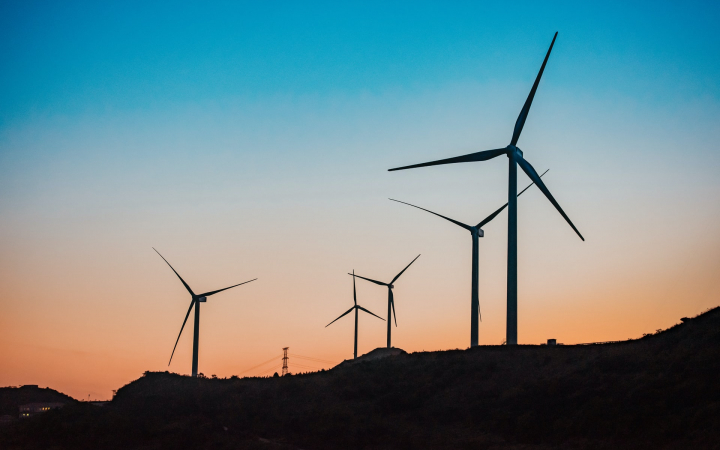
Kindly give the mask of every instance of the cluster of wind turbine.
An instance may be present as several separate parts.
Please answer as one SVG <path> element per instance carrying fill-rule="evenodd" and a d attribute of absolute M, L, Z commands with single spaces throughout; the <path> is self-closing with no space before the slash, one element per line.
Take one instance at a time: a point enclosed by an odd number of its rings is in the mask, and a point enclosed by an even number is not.
<path fill-rule="evenodd" d="M 508 345 L 517 345 L 517 169 L 518 165 L 538 187 L 577 234 L 584 241 L 583 237 L 563 210 L 542 181 L 533 166 L 524 158 L 523 153 L 517 146 L 523 128 L 540 81 L 557 36 L 557 31 L 554 36 L 534 83 L 523 107 L 516 121 L 510 144 L 504 148 L 482 151 L 456 157 L 389 169 L 389 171 L 395 171 L 430 166 L 458 163 L 486 161 L 502 155 L 507 155 L 509 163 L 508 205 L 508 249 L 507 272 L 507 318 L 506 341 Z"/>
<path fill-rule="evenodd" d="M 524 157 L 517 145 L 544 70 L 557 37 L 556 32 L 525 103 L 516 121 L 510 144 L 503 148 L 482 151 L 456 157 L 389 169 L 393 171 L 430 166 L 467 162 L 486 161 L 505 154 L 508 158 L 509 168 L 508 202 L 476 225 L 471 226 L 418 206 L 397 200 L 390 199 L 425 211 L 445 219 L 469 231 L 473 241 L 472 256 L 471 311 L 471 346 L 478 346 L 478 332 L 480 316 L 478 286 L 478 266 L 479 238 L 484 236 L 483 226 L 491 221 L 507 207 L 508 211 L 507 301 L 507 319 L 506 342 L 509 345 L 517 344 L 517 198 L 530 187 L 535 184 L 583 241 L 583 237 L 552 195 L 541 178 L 547 171 L 540 176 Z M 391 348 L 391 317 L 397 326 L 393 292 L 394 284 L 400 277 L 421 255 L 418 255 L 388 283 L 360 276 L 352 272 L 354 306 L 330 323 L 326 327 L 355 310 L 355 334 L 354 355 L 357 359 L 358 313 L 361 310 L 378 318 L 385 320 L 357 304 L 355 278 L 359 278 L 388 288 L 387 343 L 387 347 Z M 166 259 L 155 250 L 174 272 L 191 295 L 191 302 L 171 355 L 170 364 L 181 335 L 191 311 L 195 307 L 192 372 L 192 376 L 197 376 L 198 356 L 200 303 L 205 302 L 207 297 L 218 293 L 256 280 L 257 278 L 225 288 L 197 295 L 193 291 Z M 533 182 L 517 194 L 517 168 L 518 164 Z"/>
<path fill-rule="evenodd" d="M 354 306 L 334 320 L 327 325 L 326 324 L 326 328 L 330 325 L 354 310 L 355 312 L 355 322 L 354 345 L 354 358 L 357 359 L 358 335 L 358 311 L 361 310 L 384 321 L 385 320 L 368 310 L 357 304 L 357 298 L 355 282 L 354 271 L 353 272 L 353 294 Z"/>
<path fill-rule="evenodd" d="M 399 200 L 391 199 L 390 200 L 408 205 L 425 211 L 447 220 L 467 230 L 471 233 L 472 240 L 471 305 L 471 347 L 477 346 L 479 339 L 479 322 L 480 317 L 479 300 L 479 238 L 485 236 L 482 227 L 490 222 L 502 212 L 508 205 L 507 203 L 488 216 L 476 225 L 471 226 L 421 207 L 405 202 Z M 535 183 L 531 183 L 517 195 L 518 197 Z M 541 177 L 546 174 L 549 169 L 539 176 Z"/>
<path fill-rule="evenodd" d="M 391 349 L 391 324 L 390 317 L 394 318 L 396 327 L 397 327 L 397 323 L 394 304 L 394 299 L 393 292 L 394 284 L 399 278 L 420 256 L 420 254 L 414 259 L 399 273 L 388 283 L 383 282 L 356 275 L 354 273 L 348 275 L 355 277 L 360 278 L 378 285 L 385 286 L 388 288 L 388 309 L 387 332 L 387 347 Z"/>
<path fill-rule="evenodd" d="M 172 352 L 168 366 L 170 365 L 175 350 L 185 325 L 192 309 L 195 308 L 194 323 L 193 351 L 192 366 L 192 376 L 197 378 L 198 370 L 198 357 L 199 335 L 200 309 L 200 303 L 206 302 L 207 297 L 232 288 L 257 280 L 257 278 L 225 288 L 196 295 L 190 287 L 170 264 L 157 250 L 153 248 L 158 254 L 168 265 L 178 277 L 191 296 L 191 303 L 184 320 L 179 334 Z"/>

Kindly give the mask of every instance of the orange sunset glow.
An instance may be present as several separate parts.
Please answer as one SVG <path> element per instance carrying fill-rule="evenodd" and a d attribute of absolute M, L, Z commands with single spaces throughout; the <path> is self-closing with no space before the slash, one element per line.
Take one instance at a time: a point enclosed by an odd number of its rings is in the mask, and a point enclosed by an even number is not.
<path fill-rule="evenodd" d="M 280 371 L 282 347 L 290 347 L 289 371 L 295 373 L 328 369 L 353 356 L 353 314 L 325 326 L 353 305 L 351 273 L 387 282 L 418 254 L 422 255 L 394 285 L 397 326 L 392 325 L 393 346 L 411 352 L 465 349 L 470 345 L 471 238 L 467 232 L 425 212 L 388 200 L 398 199 L 474 225 L 508 201 L 508 158 L 390 172 L 390 168 L 506 146 L 555 30 L 561 29 L 518 145 L 544 179 L 544 183 L 586 239 L 582 241 L 535 185 L 518 199 L 518 340 L 520 344 L 604 342 L 638 338 L 720 305 L 720 151 L 717 31 L 690 21 L 662 34 L 658 25 L 633 33 L 611 12 L 541 13 L 525 15 L 518 35 L 501 34 L 509 12 L 492 11 L 493 25 L 472 25 L 459 15 L 437 17 L 426 10 L 413 21 L 398 12 L 384 22 L 373 13 L 339 14 L 344 27 L 311 12 L 250 11 L 236 15 L 181 9 L 168 19 L 156 12 L 72 10 L 39 14 L 5 5 L 3 40 L 2 101 L 0 105 L 0 386 L 45 385 L 79 399 L 109 400 L 117 389 L 151 370 L 191 374 L 192 314 L 180 338 L 172 363 L 167 363 L 192 298 L 153 248 L 157 249 L 197 293 L 259 279 L 207 298 L 200 316 L 199 371 L 209 377 L 267 376 Z M 508 211 L 487 225 L 479 242 L 479 345 L 501 345 L 506 339 Z M 387 323 L 362 313 L 359 318 L 358 355 L 385 346 Z M 387 320 L 387 289 L 357 279 L 358 303 Z M 522 170 L 518 170 L 519 190 L 531 182 Z M 626 19 L 645 23 L 637 10 Z M 711 37 L 684 33 L 691 28 Z"/>

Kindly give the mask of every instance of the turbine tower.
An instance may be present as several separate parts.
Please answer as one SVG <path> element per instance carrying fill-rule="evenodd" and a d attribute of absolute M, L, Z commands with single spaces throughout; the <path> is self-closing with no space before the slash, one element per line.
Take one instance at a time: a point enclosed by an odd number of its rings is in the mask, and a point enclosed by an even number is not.
<path fill-rule="evenodd" d="M 507 155 L 509 162 L 508 215 L 508 249 L 507 272 L 507 315 L 506 344 L 511 345 L 517 345 L 517 200 L 517 169 L 518 165 L 538 187 L 583 241 L 583 237 L 565 213 L 542 181 L 534 168 L 523 156 L 523 152 L 516 146 L 525 123 L 539 83 L 557 36 L 556 32 L 530 92 L 516 122 L 510 144 L 504 148 L 482 151 L 461 156 L 395 168 L 388 170 L 391 171 L 437 165 L 481 161 L 486 161 L 501 155 Z"/>
<path fill-rule="evenodd" d="M 403 270 L 394 277 L 390 283 L 385 283 L 360 276 L 353 274 L 347 274 L 382 286 L 386 286 L 388 289 L 388 309 L 387 332 L 387 348 L 391 348 L 391 321 L 389 320 L 392 316 L 394 318 L 396 327 L 397 327 L 396 315 L 395 313 L 393 292 L 394 284 L 393 284 L 409 267 L 413 263 L 419 258 L 420 254 L 411 261 Z"/>
<path fill-rule="evenodd" d="M 170 267 L 180 280 L 192 297 L 191 302 L 174 347 L 168 365 L 169 367 L 180 337 L 192 309 L 195 307 L 194 324 L 193 350 L 192 369 L 192 376 L 197 378 L 198 370 L 198 357 L 199 337 L 200 303 L 206 302 L 207 297 L 218 293 L 256 280 L 257 278 L 225 288 L 197 295 L 192 290 L 189 286 L 162 255 L 157 250 L 153 248 Z"/>
<path fill-rule="evenodd" d="M 475 226 L 471 226 L 415 205 L 394 199 L 390 200 L 408 205 L 425 211 L 445 219 L 467 230 L 471 233 L 472 241 L 472 248 L 471 303 L 471 347 L 477 346 L 479 339 L 479 320 L 480 316 L 479 303 L 479 283 L 478 278 L 479 266 L 478 262 L 479 258 L 479 238 L 484 236 L 483 226 L 487 224 L 491 221 L 509 205 L 507 203 L 487 217 Z M 534 184 L 533 182 L 518 194 L 518 197 Z M 546 174 L 547 170 L 540 176 L 541 177 Z"/>
<path fill-rule="evenodd" d="M 355 323 L 354 346 L 354 359 L 358 358 L 357 357 L 358 333 L 358 310 L 361 310 L 378 318 L 384 321 L 385 320 L 366 309 L 362 307 L 357 304 L 357 300 L 355 283 L 354 270 L 353 273 L 353 292 L 354 306 L 330 323 L 326 327 L 326 328 L 330 325 L 349 313 L 355 309 Z"/>

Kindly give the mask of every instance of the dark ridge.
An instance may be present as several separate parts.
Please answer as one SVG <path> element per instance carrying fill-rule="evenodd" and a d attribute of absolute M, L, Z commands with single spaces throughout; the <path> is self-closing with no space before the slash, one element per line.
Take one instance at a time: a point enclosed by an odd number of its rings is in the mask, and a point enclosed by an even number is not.
<path fill-rule="evenodd" d="M 382 348 L 377 348 L 355 359 L 349 359 L 344 361 L 336 366 L 336 368 L 338 367 L 373 361 L 387 357 L 392 357 L 400 355 L 405 355 L 408 353 L 403 350 L 398 348 L 392 347 L 389 348 L 385 347 L 380 347 Z"/>
<path fill-rule="evenodd" d="M 17 419 L 19 411 L 18 406 L 31 403 L 74 403 L 78 401 L 71 397 L 50 388 L 40 388 L 34 385 L 28 385 L 19 387 L 0 387 L 0 415 L 9 415 Z"/>
<path fill-rule="evenodd" d="M 175 374 L 150 372 L 120 389 L 111 404 L 102 408 L 79 403 L 0 429 L 0 448 L 112 449 L 145 448 L 249 449 L 254 448 L 352 449 L 425 448 L 472 449 L 654 449 L 717 448 L 720 436 L 720 309 L 716 308 L 668 329 L 633 341 L 595 345 L 537 346 L 482 346 L 467 350 L 402 354 L 359 363 L 341 365 L 328 371 L 277 378 L 196 379 Z"/>

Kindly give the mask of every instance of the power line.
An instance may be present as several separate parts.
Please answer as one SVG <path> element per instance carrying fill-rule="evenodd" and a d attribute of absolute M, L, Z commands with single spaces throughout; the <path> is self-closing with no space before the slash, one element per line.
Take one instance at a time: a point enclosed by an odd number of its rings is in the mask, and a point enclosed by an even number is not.
<path fill-rule="evenodd" d="M 329 364 L 336 365 L 337 363 L 333 361 L 325 360 L 318 358 L 288 353 L 289 347 L 285 347 L 282 355 L 278 355 L 259 364 L 249 368 L 238 374 L 242 375 L 257 369 L 261 369 L 261 370 L 256 376 L 263 376 L 274 371 L 280 371 L 283 376 L 288 374 L 289 372 L 288 364 L 290 356 L 303 360 L 308 360 L 306 364 L 297 363 L 292 364 L 302 369 L 318 371 L 325 368 L 321 366 L 323 365 Z M 269 368 L 263 369 L 260 368 L 270 363 L 278 360 L 279 358 L 283 363 L 281 367 L 274 365 Z M 313 363 L 321 365 L 320 367 L 313 365 Z"/>
<path fill-rule="evenodd" d="M 324 368 L 327 366 L 322 364 L 316 363 L 303 361 L 302 360 L 301 365 L 305 365 L 315 367 Z M 294 363 L 297 364 L 297 361 Z"/>
<path fill-rule="evenodd" d="M 319 362 L 331 364 L 338 364 L 337 362 L 333 361 L 325 360 L 317 358 L 305 356 L 294 354 L 292 354 L 293 357 L 296 358 L 304 359 Z"/>
<path fill-rule="evenodd" d="M 295 367 L 299 367 L 312 369 L 316 369 L 319 370 L 324 368 L 321 367 L 311 366 L 300 364 L 295 362 L 293 365 Z"/>
<path fill-rule="evenodd" d="M 254 369 L 256 369 L 264 365 L 281 358 L 282 355 L 278 355 L 262 363 L 245 370 L 245 371 L 239 373 L 242 374 L 243 374 L 248 372 Z"/>
<path fill-rule="evenodd" d="M 268 370 L 266 370 L 257 375 L 258 376 L 264 376 L 272 372 L 277 372 L 280 368 L 277 366 L 273 366 Z"/>
<path fill-rule="evenodd" d="M 332 363 L 336 363 L 333 361 L 331 361 L 318 358 L 295 354 L 294 353 L 290 355 L 296 358 L 298 358 L 312 360 L 313 360 L 321 362 Z"/>

